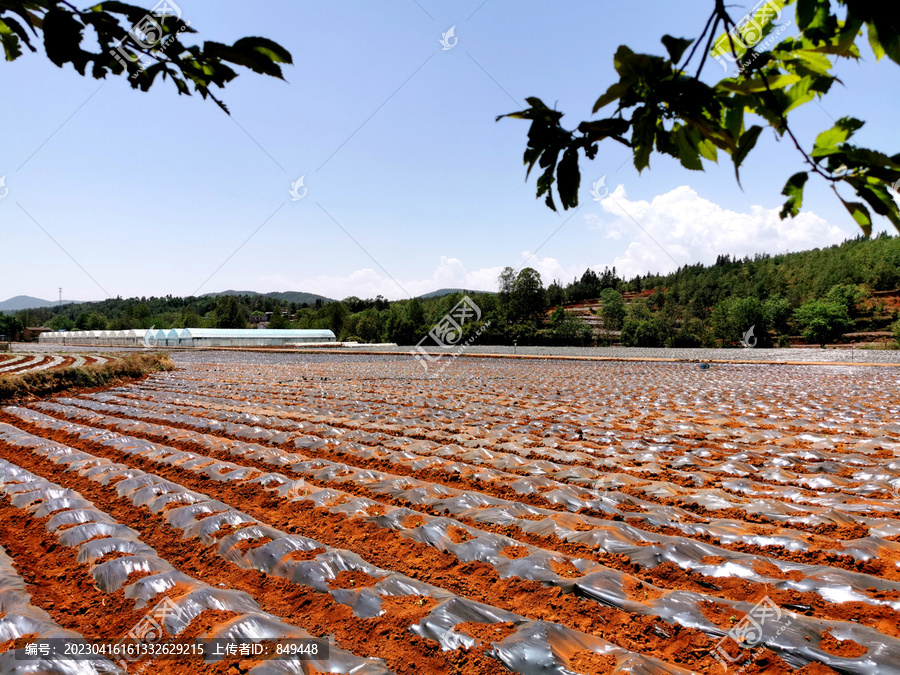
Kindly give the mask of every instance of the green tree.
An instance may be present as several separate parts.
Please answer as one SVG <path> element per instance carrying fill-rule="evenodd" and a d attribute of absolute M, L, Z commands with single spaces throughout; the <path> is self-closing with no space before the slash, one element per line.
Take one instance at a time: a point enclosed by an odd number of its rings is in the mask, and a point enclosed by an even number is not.
<path fill-rule="evenodd" d="M 642 321 L 649 320 L 652 315 L 650 308 L 645 298 L 635 298 L 626 306 L 626 321 Z"/>
<path fill-rule="evenodd" d="M 673 337 L 671 346 L 687 348 L 696 347 L 707 347 L 713 344 L 710 332 L 702 321 L 694 316 L 683 321 L 681 325 Z"/>
<path fill-rule="evenodd" d="M 835 303 L 819 301 L 811 301 L 803 305 L 795 311 L 794 316 L 800 328 L 804 339 L 808 342 L 822 346 L 837 339 L 851 327 L 852 323 L 844 307 Z"/>
<path fill-rule="evenodd" d="M 765 315 L 763 303 L 757 297 L 733 298 L 729 306 L 731 328 L 735 335 L 735 340 L 740 340 L 746 336 L 750 344 L 761 347 L 771 346 L 771 339 L 769 335 L 769 327 Z M 752 327 L 752 335 L 749 333 Z"/>
<path fill-rule="evenodd" d="M 0 336 L 5 336 L 5 339 L 11 340 L 24 329 L 23 323 L 13 316 L 0 312 Z"/>
<path fill-rule="evenodd" d="M 341 336 L 344 332 L 343 327 L 346 320 L 349 316 L 349 311 L 346 305 L 341 302 L 332 302 L 324 305 L 317 315 L 317 327 L 330 330 L 337 336 Z"/>
<path fill-rule="evenodd" d="M 209 97 L 227 113 L 227 106 L 211 92 L 212 86 L 223 88 L 238 75 L 230 64 L 246 67 L 255 72 L 283 79 L 280 64 L 292 64 L 291 54 L 277 43 L 263 37 L 243 37 L 231 45 L 209 41 L 200 46 L 182 44 L 182 36 L 197 32 L 182 19 L 180 10 L 170 5 L 165 9 L 159 5 L 150 10 L 122 2 L 104 2 L 80 11 L 68 2 L 55 0 L 3 0 L 0 4 L 0 38 L 7 62 L 21 58 L 23 47 L 37 53 L 36 41 L 42 40 L 47 57 L 59 68 L 70 62 L 79 74 L 101 79 L 109 73 L 126 76 L 131 88 L 147 92 L 158 79 L 171 79 L 179 94 L 191 95 L 191 88 L 205 99 Z"/>
<path fill-rule="evenodd" d="M 203 327 L 203 320 L 201 316 L 194 311 L 188 308 L 182 308 L 177 319 L 175 327 L 182 328 L 196 328 Z"/>
<path fill-rule="evenodd" d="M 792 309 L 790 303 L 782 297 L 769 297 L 764 304 L 764 314 L 768 325 L 779 335 L 787 335 L 790 331 L 790 323 L 792 316 Z"/>
<path fill-rule="evenodd" d="M 660 347 L 664 345 L 666 338 L 666 333 L 664 325 L 661 319 L 653 314 L 646 299 L 642 298 L 637 298 L 627 305 L 625 319 L 622 327 L 621 340 L 622 344 L 629 347 Z"/>
<path fill-rule="evenodd" d="M 395 302 L 387 311 L 387 316 L 383 331 L 383 336 L 386 341 L 395 343 L 399 345 L 414 345 L 424 336 L 418 335 L 417 337 L 416 327 L 408 317 L 406 309 L 403 305 Z"/>
<path fill-rule="evenodd" d="M 282 315 L 281 311 L 276 309 L 273 313 L 268 323 L 268 329 L 288 329 L 291 323 Z"/>
<path fill-rule="evenodd" d="M 503 269 L 498 278 L 498 289 L 501 309 L 507 316 L 510 320 L 512 298 L 516 283 L 516 275 L 515 270 L 508 266 Z"/>
<path fill-rule="evenodd" d="M 76 318 L 76 327 L 80 330 L 90 331 L 93 330 L 107 330 L 107 320 L 102 313 L 96 312 L 83 312 Z"/>
<path fill-rule="evenodd" d="M 710 325 L 715 339 L 720 340 L 722 347 L 737 344 L 746 338 L 751 346 L 758 346 L 762 347 L 771 346 L 771 338 L 769 334 L 769 323 L 767 319 L 763 303 L 756 297 L 737 298 L 733 297 L 717 303 L 710 316 Z"/>
<path fill-rule="evenodd" d="M 565 303 L 565 292 L 559 281 L 555 280 L 549 285 L 547 292 L 547 304 L 552 307 L 557 307 Z"/>
<path fill-rule="evenodd" d="M 369 313 L 364 313 L 357 325 L 357 334 L 362 341 L 371 343 L 376 341 L 378 337 L 379 329 L 377 317 Z"/>
<path fill-rule="evenodd" d="M 550 323 L 552 328 L 555 329 L 559 328 L 566 321 L 568 316 L 570 313 L 566 312 L 562 307 L 558 307 L 550 314 Z"/>
<path fill-rule="evenodd" d="M 848 284 L 834 285 L 829 291 L 825 298 L 826 302 L 837 304 L 843 307 L 846 312 L 851 319 L 859 318 L 860 312 L 860 303 L 869 296 L 865 289 L 855 285 Z"/>
<path fill-rule="evenodd" d="M 565 311 L 561 306 L 552 312 L 550 319 L 551 329 L 548 334 L 554 344 L 582 346 L 590 344 L 593 339 L 592 331 L 589 325 L 573 313 Z M 542 334 L 549 331 L 541 331 Z"/>
<path fill-rule="evenodd" d="M 621 330 L 624 322 L 626 312 L 624 300 L 622 294 L 611 288 L 607 288 L 600 293 L 600 315 L 605 329 L 610 330 Z"/>
<path fill-rule="evenodd" d="M 216 327 L 221 328 L 241 329 L 246 328 L 249 320 L 249 309 L 235 297 L 230 295 L 222 295 L 217 298 L 214 314 L 214 322 Z"/>
<path fill-rule="evenodd" d="M 426 331 L 430 328 L 426 326 L 427 322 L 423 305 L 419 298 L 413 298 L 405 305 L 405 318 L 412 327 L 414 331 Z"/>
<path fill-rule="evenodd" d="M 716 162 L 721 151 L 730 157 L 738 180 L 740 167 L 761 136 L 764 124 L 795 147 L 805 168 L 788 179 L 782 194 L 787 197 L 780 217 L 796 216 L 802 206 L 804 188 L 811 175 L 826 181 L 866 235 L 872 232 L 871 210 L 885 217 L 900 231 L 900 214 L 889 187 L 900 179 L 900 156 L 859 147 L 849 142 L 864 122 L 846 116 L 818 135 L 812 147 L 803 147 L 788 119 L 799 106 L 824 97 L 837 81 L 835 62 L 840 59 L 858 59 L 863 28 L 877 59 L 885 56 L 900 64 L 900 21 L 894 4 L 848 0 L 775 0 L 758 6 L 756 14 L 735 21 L 723 0 L 714 0 L 712 12 L 701 35 L 695 40 L 662 35 L 665 56 L 637 53 L 623 44 L 612 59 L 619 78 L 595 101 L 593 114 L 614 103 L 612 116 L 581 122 L 574 131 L 564 128 L 560 122 L 564 113 L 547 107 L 540 98 L 527 98 L 528 109 L 502 116 L 531 120 L 524 160 L 529 174 L 536 164 L 544 170 L 537 181 L 537 197 L 544 195 L 547 206 L 554 210 L 553 183 L 564 209 L 577 207 L 580 182 L 579 152 L 594 160 L 602 141 L 611 139 L 630 148 L 636 169 L 645 170 L 654 152 L 676 157 L 687 170 L 704 170 L 704 160 Z M 700 78 L 711 56 L 726 68 L 726 78 L 709 83 Z M 789 27 L 777 28 L 782 8 L 793 4 L 797 8 Z M 840 193 L 842 187 L 853 191 L 860 201 L 851 201 Z M 728 76 L 729 61 L 734 74 Z"/>
<path fill-rule="evenodd" d="M 511 310 L 514 317 L 521 322 L 538 321 L 545 307 L 546 297 L 540 275 L 534 268 L 523 268 L 516 277 L 511 298 Z"/>
<path fill-rule="evenodd" d="M 74 321 L 65 315 L 55 315 L 47 324 L 48 327 L 54 330 L 61 330 L 70 331 L 75 329 L 76 325 Z M 0 333 L 4 332 L 1 328 Z"/>
<path fill-rule="evenodd" d="M 657 316 L 652 318 L 640 320 L 632 319 L 627 319 L 624 324 L 621 335 L 622 344 L 629 347 L 660 347 L 664 346 L 666 340 L 666 336 L 663 324 Z"/>

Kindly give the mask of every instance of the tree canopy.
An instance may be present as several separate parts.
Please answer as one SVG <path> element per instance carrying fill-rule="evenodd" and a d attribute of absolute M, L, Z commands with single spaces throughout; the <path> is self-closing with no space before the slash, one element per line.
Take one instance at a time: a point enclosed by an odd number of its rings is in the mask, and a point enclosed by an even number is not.
<path fill-rule="evenodd" d="M 213 85 L 221 89 L 238 75 L 230 64 L 246 67 L 255 72 L 283 79 L 280 64 L 292 64 L 291 54 L 276 42 L 262 37 L 244 37 L 229 45 L 214 41 L 188 46 L 182 42 L 183 34 L 196 33 L 189 19 L 183 19 L 181 8 L 174 2 L 161 0 L 151 10 L 118 1 L 103 2 L 80 11 L 68 2 L 52 0 L 0 0 L 0 39 L 7 61 L 13 61 L 22 56 L 24 48 L 36 53 L 39 48 L 34 44 L 42 40 L 46 56 L 59 68 L 70 62 L 79 74 L 101 79 L 109 73 L 126 76 L 132 88 L 147 92 L 158 78 L 172 80 L 179 94 L 191 95 L 191 88 L 203 97 L 214 101 L 227 113 L 227 106 L 210 90 Z M 95 40 L 100 51 L 93 51 Z M 85 41 L 86 30 L 90 37 Z"/>
<path fill-rule="evenodd" d="M 580 182 L 579 152 L 594 160 L 601 142 L 610 139 L 630 148 L 638 172 L 648 167 L 654 152 L 672 156 L 689 170 L 704 170 L 704 160 L 717 162 L 720 151 L 730 156 L 739 185 L 741 166 L 767 125 L 794 145 L 805 168 L 789 177 L 783 191 L 782 219 L 798 215 L 806 183 L 811 176 L 826 181 L 866 235 L 872 232 L 872 211 L 885 217 L 900 231 L 900 211 L 892 193 L 900 187 L 900 155 L 856 146 L 849 141 L 865 122 L 851 117 L 840 118 L 832 128 L 821 131 L 812 147 L 803 147 L 790 125 L 790 114 L 805 103 L 824 97 L 837 81 L 834 66 L 838 59 L 859 59 L 863 31 L 878 60 L 886 56 L 900 65 L 900 14 L 894 4 L 859 0 L 765 0 L 736 22 L 722 0 L 713 0 L 713 9 L 701 34 L 695 40 L 662 35 L 665 56 L 637 53 L 622 44 L 615 53 L 614 65 L 619 78 L 595 102 L 593 114 L 615 103 L 611 116 L 582 122 L 572 131 L 560 125 L 563 114 L 534 97 L 526 99 L 530 108 L 500 116 L 531 120 L 524 160 L 528 175 L 537 164 L 543 171 L 537 180 L 537 193 L 554 212 L 553 183 L 564 210 L 577 207 Z M 700 78 L 711 56 L 726 68 L 726 77 L 711 85 Z M 796 6 L 790 32 L 778 23 L 786 6 Z M 845 194 L 849 189 L 860 201 Z"/>

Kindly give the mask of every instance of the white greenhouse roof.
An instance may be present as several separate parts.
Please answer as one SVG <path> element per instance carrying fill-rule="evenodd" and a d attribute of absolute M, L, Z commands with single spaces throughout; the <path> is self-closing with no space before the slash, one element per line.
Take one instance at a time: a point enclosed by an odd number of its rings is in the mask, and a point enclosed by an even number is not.
<path fill-rule="evenodd" d="M 282 339 L 309 338 L 313 337 L 327 339 L 336 337 L 331 330 L 311 329 L 222 329 L 188 328 L 180 331 L 182 339 L 191 338 L 239 338 L 258 339 L 275 338 Z"/>

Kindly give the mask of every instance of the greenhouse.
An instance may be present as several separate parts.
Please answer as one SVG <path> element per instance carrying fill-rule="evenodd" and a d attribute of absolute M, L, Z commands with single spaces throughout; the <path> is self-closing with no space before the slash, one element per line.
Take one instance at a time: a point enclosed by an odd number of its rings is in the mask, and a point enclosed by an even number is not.
<path fill-rule="evenodd" d="M 90 346 L 174 348 L 188 347 L 249 347 L 309 345 L 319 343 L 335 343 L 336 337 L 331 330 L 255 329 L 202 329 L 198 328 L 176 329 L 151 329 L 144 330 L 98 331 L 58 331 L 42 333 L 39 337 L 40 344 Z"/>

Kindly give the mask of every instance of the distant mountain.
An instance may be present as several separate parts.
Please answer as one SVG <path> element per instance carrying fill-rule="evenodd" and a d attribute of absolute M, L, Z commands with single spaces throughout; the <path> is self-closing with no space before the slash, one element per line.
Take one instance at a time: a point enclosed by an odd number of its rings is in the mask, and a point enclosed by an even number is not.
<path fill-rule="evenodd" d="M 419 298 L 424 299 L 434 298 L 456 293 L 462 293 L 466 294 L 471 293 L 493 293 L 486 291 L 474 291 L 470 289 L 452 288 L 443 288 L 429 293 L 418 296 Z"/>
<path fill-rule="evenodd" d="M 313 305 L 317 300 L 321 300 L 323 303 L 334 302 L 334 300 L 317 294 L 297 291 L 259 293 L 254 291 L 227 290 L 222 292 L 205 294 L 201 297 L 236 296 L 259 296 L 270 297 L 287 302 L 293 302 L 299 304 L 305 304 Z"/>
<path fill-rule="evenodd" d="M 208 297 L 231 296 L 255 296 L 260 295 L 260 293 L 252 291 L 225 290 L 227 291 L 212 293 L 206 293 L 199 297 Z"/>
<path fill-rule="evenodd" d="M 57 305 L 60 301 L 50 301 L 30 296 L 23 295 L 19 295 L 0 302 L 0 311 L 9 312 L 25 309 L 31 309 Z M 61 304 L 69 304 L 78 303 L 81 301 L 63 300 Z"/>

